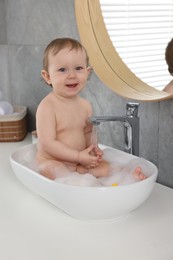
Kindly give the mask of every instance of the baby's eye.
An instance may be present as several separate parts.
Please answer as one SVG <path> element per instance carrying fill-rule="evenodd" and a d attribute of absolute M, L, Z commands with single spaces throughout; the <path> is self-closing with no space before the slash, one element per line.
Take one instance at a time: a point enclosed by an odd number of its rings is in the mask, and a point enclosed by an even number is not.
<path fill-rule="evenodd" d="M 75 70 L 82 70 L 84 68 L 80 66 L 79 66 L 75 68 L 77 69 Z"/>
<path fill-rule="evenodd" d="M 61 68 L 57 71 L 62 72 L 66 72 L 68 70 L 65 68 Z"/>

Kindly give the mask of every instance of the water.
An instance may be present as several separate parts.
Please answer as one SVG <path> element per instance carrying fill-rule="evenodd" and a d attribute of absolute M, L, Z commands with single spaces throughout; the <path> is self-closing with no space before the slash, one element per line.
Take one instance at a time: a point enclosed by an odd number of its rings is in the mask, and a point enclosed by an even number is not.
<path fill-rule="evenodd" d="M 98 125 L 93 125 L 91 136 L 90 144 L 92 144 L 96 147 L 98 147 Z"/>

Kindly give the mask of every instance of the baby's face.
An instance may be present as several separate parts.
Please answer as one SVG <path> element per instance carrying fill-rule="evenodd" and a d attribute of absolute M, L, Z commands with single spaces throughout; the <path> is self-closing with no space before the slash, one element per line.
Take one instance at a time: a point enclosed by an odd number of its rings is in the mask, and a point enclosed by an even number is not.
<path fill-rule="evenodd" d="M 90 70 L 86 63 L 86 55 L 84 51 L 79 49 L 80 50 L 74 50 L 76 49 L 70 50 L 69 48 L 65 48 L 57 53 L 56 55 L 49 55 L 49 60 L 48 79 L 47 83 L 52 85 L 53 89 L 53 90 L 56 94 L 57 95 L 65 97 L 72 97 L 78 94 L 84 87 L 86 83 Z"/>

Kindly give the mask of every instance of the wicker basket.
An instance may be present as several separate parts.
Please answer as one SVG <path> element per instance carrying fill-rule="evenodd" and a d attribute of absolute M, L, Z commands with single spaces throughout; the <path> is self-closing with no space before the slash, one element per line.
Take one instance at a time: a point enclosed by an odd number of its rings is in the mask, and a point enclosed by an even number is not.
<path fill-rule="evenodd" d="M 20 141 L 24 139 L 27 133 L 27 121 L 26 123 L 27 108 L 24 106 L 14 106 L 14 113 L 11 115 L 4 115 L 0 116 L 0 142 L 13 142 Z"/>

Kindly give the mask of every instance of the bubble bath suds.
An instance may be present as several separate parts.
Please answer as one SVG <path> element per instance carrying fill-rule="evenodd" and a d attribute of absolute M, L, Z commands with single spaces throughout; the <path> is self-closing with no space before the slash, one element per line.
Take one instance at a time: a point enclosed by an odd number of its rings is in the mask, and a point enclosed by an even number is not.
<path fill-rule="evenodd" d="M 79 172 L 71 172 L 65 175 L 62 172 L 61 176 L 63 177 L 59 177 L 54 180 L 58 183 L 62 183 L 70 185 L 80 186 L 87 187 L 91 187 L 116 186 L 125 185 L 133 183 L 140 181 L 140 180 L 135 178 L 133 173 L 136 167 L 141 167 L 142 171 L 146 176 L 151 176 L 152 172 L 150 165 L 148 161 L 142 158 L 138 158 L 129 159 L 129 154 L 123 153 L 119 153 L 119 151 L 114 149 L 109 148 L 105 148 L 103 152 L 104 152 L 103 159 L 108 161 L 110 164 L 110 171 L 108 177 L 103 177 L 97 178 L 90 173 L 82 174 L 77 173 Z M 31 151 L 26 153 L 24 157 L 18 160 L 20 163 L 34 171 L 39 173 L 35 163 L 34 164 L 36 152 Z"/>
<path fill-rule="evenodd" d="M 150 176 L 152 173 L 150 169 L 148 161 L 142 158 L 135 158 L 129 161 L 129 158 L 127 162 L 127 157 L 126 153 L 125 156 L 117 154 L 116 150 L 110 149 L 111 148 L 108 148 L 104 149 L 104 154 L 103 159 L 107 160 L 110 164 L 110 171 L 108 176 L 107 177 L 103 177 L 97 178 L 90 173 L 82 174 L 77 173 L 79 172 L 72 172 L 62 177 L 55 179 L 56 182 L 71 185 L 87 187 L 92 187 L 115 186 L 131 184 L 140 181 L 142 181 L 134 177 L 134 171 L 137 167 L 141 167 L 142 171 L 146 176 Z"/>

